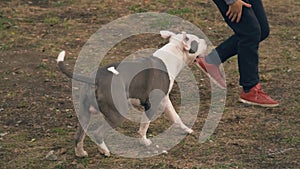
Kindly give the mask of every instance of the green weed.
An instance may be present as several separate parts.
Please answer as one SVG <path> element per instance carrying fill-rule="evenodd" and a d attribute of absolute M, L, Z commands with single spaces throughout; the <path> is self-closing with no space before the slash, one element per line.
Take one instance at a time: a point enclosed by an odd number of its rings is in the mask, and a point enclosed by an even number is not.
<path fill-rule="evenodd" d="M 13 26 L 14 26 L 14 24 L 13 20 L 6 17 L 0 13 L 0 30 L 6 30 Z"/>
<path fill-rule="evenodd" d="M 154 166 L 152 167 L 156 168 L 160 168 L 163 169 L 167 168 L 167 165 L 164 163 L 159 163 Z"/>
<path fill-rule="evenodd" d="M 64 164 L 63 162 L 58 164 L 53 168 L 56 169 L 63 169 L 67 168 L 65 164 L 65 162 Z"/>
<path fill-rule="evenodd" d="M 46 62 L 42 62 L 35 67 L 38 69 L 48 69 L 48 66 Z"/>
<path fill-rule="evenodd" d="M 219 164 L 214 167 L 214 169 L 226 169 L 239 168 L 243 168 L 241 164 L 232 163 L 230 164 Z"/>
<path fill-rule="evenodd" d="M 52 26 L 60 23 L 61 21 L 61 19 L 56 16 L 49 16 L 45 18 L 44 21 L 45 24 L 50 25 Z"/>
<path fill-rule="evenodd" d="M 69 0 L 63 0 L 65 1 L 61 1 L 53 2 L 53 5 L 56 7 L 61 7 L 65 6 L 70 5 L 70 3 L 73 1 Z"/>
<path fill-rule="evenodd" d="M 83 167 L 87 167 L 89 163 L 89 158 L 83 158 L 81 160 L 80 158 L 80 163 L 81 163 L 85 166 Z"/>
<path fill-rule="evenodd" d="M 130 6 L 128 9 L 130 10 L 138 13 L 147 12 L 147 9 L 144 8 L 140 5 L 132 5 L 134 6 Z"/>
<path fill-rule="evenodd" d="M 53 129 L 54 132 L 58 134 L 65 134 L 66 133 L 65 129 L 61 128 L 57 128 Z"/>
<path fill-rule="evenodd" d="M 11 91 L 7 93 L 7 97 L 10 98 L 14 98 L 16 96 L 16 92 L 12 91 Z"/>
<path fill-rule="evenodd" d="M 166 12 L 169 14 L 174 15 L 180 15 L 188 13 L 189 13 L 192 11 L 188 8 L 184 8 L 180 9 L 170 9 Z"/>
<path fill-rule="evenodd" d="M 288 144 L 292 146 L 298 145 L 300 142 L 300 137 L 296 136 L 291 136 L 285 139 L 283 139 L 283 142 Z"/>
<path fill-rule="evenodd" d="M 7 50 L 12 48 L 13 47 L 13 43 L 9 42 L 11 43 L 1 44 L 0 45 L 0 50 Z"/>

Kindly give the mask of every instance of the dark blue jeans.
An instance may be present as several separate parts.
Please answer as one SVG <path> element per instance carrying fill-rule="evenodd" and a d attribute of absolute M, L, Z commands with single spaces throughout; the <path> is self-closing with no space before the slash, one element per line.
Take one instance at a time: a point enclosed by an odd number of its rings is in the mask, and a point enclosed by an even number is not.
<path fill-rule="evenodd" d="M 258 66 L 259 57 L 258 54 L 259 43 L 263 40 L 268 37 L 269 33 L 269 26 L 262 2 L 261 0 L 245 0 L 243 1 L 249 3 L 253 6 L 250 8 L 243 7 L 242 17 L 239 23 L 231 22 L 226 15 L 226 13 L 229 7 L 224 0 L 213 0 L 219 9 L 226 22 L 229 26 L 234 32 L 234 34 L 218 46 L 216 50 L 222 63 L 231 57 L 237 54 L 238 56 L 238 64 L 240 76 L 240 85 L 244 87 L 244 89 L 249 89 L 259 83 Z M 210 59 L 214 60 L 213 57 Z"/>

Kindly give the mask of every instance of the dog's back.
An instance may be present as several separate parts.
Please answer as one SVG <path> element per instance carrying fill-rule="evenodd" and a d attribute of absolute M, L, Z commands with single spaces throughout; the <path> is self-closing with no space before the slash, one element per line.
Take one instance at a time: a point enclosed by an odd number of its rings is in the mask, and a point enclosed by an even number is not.
<path fill-rule="evenodd" d="M 167 95 L 170 86 L 170 82 L 168 74 L 166 67 L 162 61 L 158 58 L 150 56 L 152 57 L 143 57 L 130 61 L 112 64 L 99 68 L 97 72 L 95 86 L 96 84 L 96 89 L 95 94 L 98 105 L 100 110 L 111 124 L 119 123 L 122 118 L 123 117 L 119 117 L 119 111 L 125 111 L 120 113 L 126 113 L 128 106 L 128 99 L 131 98 L 139 99 L 141 104 L 146 109 L 150 109 L 152 105 L 149 105 L 149 96 L 152 91 L 156 89 L 160 90 L 163 94 L 163 96 Z M 115 74 L 107 70 L 107 69 L 111 67 L 115 67 L 119 74 Z M 160 102 L 159 98 L 157 101 Z M 157 108 L 152 107 L 153 109 Z"/>

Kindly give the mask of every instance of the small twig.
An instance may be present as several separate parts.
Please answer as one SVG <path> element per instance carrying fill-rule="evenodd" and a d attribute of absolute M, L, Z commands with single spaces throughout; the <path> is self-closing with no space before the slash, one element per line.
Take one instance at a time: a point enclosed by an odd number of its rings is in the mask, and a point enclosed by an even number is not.
<path fill-rule="evenodd" d="M 285 149 L 271 153 L 268 154 L 268 156 L 272 156 L 280 154 L 282 154 L 288 151 L 293 150 L 293 148 L 288 148 L 286 149 Z"/>

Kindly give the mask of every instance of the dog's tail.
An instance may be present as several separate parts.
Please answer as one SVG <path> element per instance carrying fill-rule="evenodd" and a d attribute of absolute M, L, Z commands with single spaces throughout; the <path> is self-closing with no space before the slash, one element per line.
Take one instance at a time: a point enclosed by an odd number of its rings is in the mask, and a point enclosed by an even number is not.
<path fill-rule="evenodd" d="M 90 84 L 93 84 L 94 86 L 95 83 L 93 79 L 88 77 L 83 76 L 74 74 L 67 70 L 63 62 L 64 62 L 65 54 L 67 52 L 63 51 L 61 52 L 60 53 L 57 58 L 57 62 L 58 66 L 63 73 L 68 77 L 78 81 Z"/>

